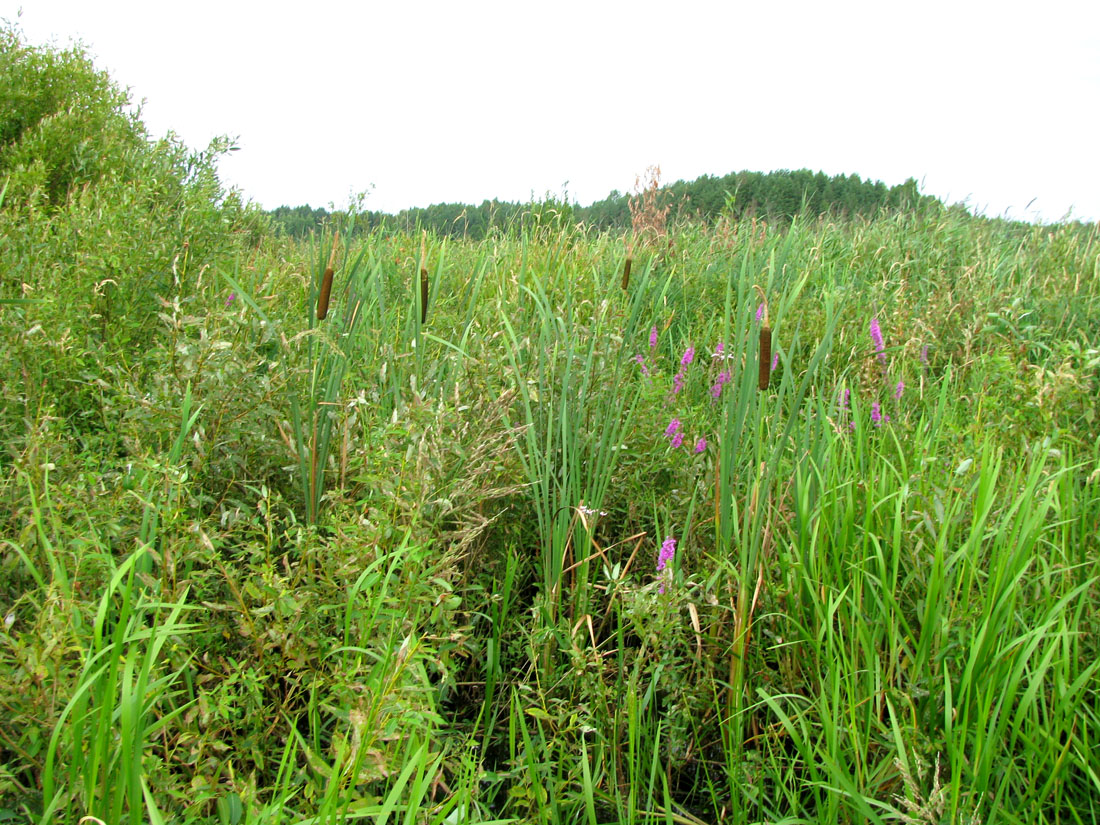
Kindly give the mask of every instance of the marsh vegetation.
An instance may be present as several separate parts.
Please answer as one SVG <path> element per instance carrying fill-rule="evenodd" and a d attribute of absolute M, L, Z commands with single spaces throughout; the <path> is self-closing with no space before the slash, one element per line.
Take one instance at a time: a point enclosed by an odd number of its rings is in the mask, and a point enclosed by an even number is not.
<path fill-rule="evenodd" d="M 0 612 L 0 821 L 65 822 L 375 823 L 1095 822 L 1100 815 L 1100 422 L 1100 238 L 1094 225 L 1037 226 L 982 218 L 927 200 L 866 215 L 673 217 L 638 193 L 629 231 L 599 230 L 543 203 L 476 240 L 359 222 L 353 210 L 327 217 L 315 233 L 292 239 L 217 180 L 215 161 L 228 142 L 197 153 L 171 139 L 151 141 L 117 89 L 78 52 L 39 49 L 4 31 L 0 134 Z"/>

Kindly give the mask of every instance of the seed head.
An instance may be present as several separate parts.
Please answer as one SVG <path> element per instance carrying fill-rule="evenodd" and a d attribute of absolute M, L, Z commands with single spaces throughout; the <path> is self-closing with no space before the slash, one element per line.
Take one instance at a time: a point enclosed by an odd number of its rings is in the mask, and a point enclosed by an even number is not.
<path fill-rule="evenodd" d="M 771 329 L 766 325 L 761 327 L 759 335 L 759 360 L 758 387 L 760 391 L 764 391 L 768 389 L 770 381 L 771 366 Z"/>
<path fill-rule="evenodd" d="M 323 320 L 326 318 L 329 306 L 330 300 L 333 277 L 334 273 L 332 267 L 327 267 L 323 275 L 317 307 L 317 320 Z"/>

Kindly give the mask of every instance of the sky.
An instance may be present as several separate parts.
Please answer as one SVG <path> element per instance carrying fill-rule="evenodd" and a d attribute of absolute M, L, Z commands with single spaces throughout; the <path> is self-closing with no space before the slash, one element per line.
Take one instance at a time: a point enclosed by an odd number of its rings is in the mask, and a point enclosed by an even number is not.
<path fill-rule="evenodd" d="M 897 184 L 916 177 L 923 192 L 988 215 L 1048 223 L 1064 217 L 1100 221 L 1100 1 L 953 2 L 722 2 L 619 0 L 408 2 L 190 0 L 184 3 L 83 0 L 0 0 L 0 18 L 17 23 L 30 43 L 65 46 L 78 39 L 119 85 L 129 89 L 154 137 L 173 131 L 194 149 L 204 148 L 215 135 L 231 135 L 239 148 L 220 162 L 222 180 L 268 210 L 281 205 L 346 206 L 357 193 L 366 193 L 365 208 L 390 212 L 442 202 L 521 201 L 550 194 L 586 205 L 615 191 L 630 192 L 649 166 L 659 165 L 663 182 L 745 170 L 810 169 Z"/>

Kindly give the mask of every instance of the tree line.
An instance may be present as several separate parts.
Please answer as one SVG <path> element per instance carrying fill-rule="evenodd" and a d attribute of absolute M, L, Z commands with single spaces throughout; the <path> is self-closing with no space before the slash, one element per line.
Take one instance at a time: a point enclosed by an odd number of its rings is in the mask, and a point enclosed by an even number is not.
<path fill-rule="evenodd" d="M 659 196 L 675 217 L 712 221 L 724 215 L 736 219 L 757 217 L 777 222 L 789 222 L 797 216 L 870 216 L 885 210 L 914 210 L 931 205 L 943 206 L 938 199 L 921 193 L 914 177 L 890 188 L 881 181 L 864 180 L 858 175 L 833 175 L 803 169 L 766 172 L 740 171 L 721 176 L 704 175 L 691 181 L 680 180 L 660 189 Z M 359 227 L 366 229 L 383 226 L 396 230 L 411 231 L 421 228 L 446 237 L 481 239 L 494 229 L 505 231 L 517 227 L 536 227 L 549 221 L 581 223 L 600 230 L 625 231 L 631 227 L 630 200 L 637 196 L 616 191 L 586 207 L 552 195 L 525 203 L 484 199 L 481 204 L 445 203 L 406 209 L 394 214 L 367 210 L 359 213 Z M 307 206 L 281 206 L 268 212 L 274 225 L 291 237 L 302 237 L 321 226 L 331 215 L 326 209 Z"/>

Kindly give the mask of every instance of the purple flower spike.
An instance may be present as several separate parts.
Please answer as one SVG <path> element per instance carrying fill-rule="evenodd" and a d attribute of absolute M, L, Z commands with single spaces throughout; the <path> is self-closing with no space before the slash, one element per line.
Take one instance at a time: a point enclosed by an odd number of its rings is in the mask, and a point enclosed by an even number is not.
<path fill-rule="evenodd" d="M 929 366 L 928 353 L 929 348 L 926 343 L 921 349 L 920 358 L 921 363 L 926 367 Z"/>
<path fill-rule="evenodd" d="M 673 418 L 666 429 L 665 434 L 666 437 L 673 437 L 679 432 L 681 425 L 679 418 Z"/>
<path fill-rule="evenodd" d="M 676 395 L 683 389 L 684 381 L 684 375 L 682 370 L 674 375 L 674 383 L 673 394 Z"/>
<path fill-rule="evenodd" d="M 666 537 L 660 549 L 656 569 L 658 573 L 663 572 L 667 566 L 674 558 L 676 546 L 676 540 L 671 537 Z"/>
<path fill-rule="evenodd" d="M 871 319 L 870 329 L 871 338 L 876 350 L 878 360 L 885 365 L 886 357 L 884 351 L 884 341 L 880 326 L 877 317 Z"/>
<path fill-rule="evenodd" d="M 771 368 L 772 373 L 777 369 L 779 361 L 779 354 L 780 353 L 776 352 L 773 357 Z"/>
<path fill-rule="evenodd" d="M 665 584 L 668 580 L 671 573 L 668 566 L 675 556 L 676 541 L 671 537 L 667 537 L 660 548 L 656 569 L 657 573 L 661 576 L 662 581 L 658 589 L 659 593 L 664 594 L 665 590 Z"/>
<path fill-rule="evenodd" d="M 707 446 L 707 442 L 705 438 L 699 438 L 696 444 L 694 449 L 694 453 L 697 454 L 704 452 Z"/>
<path fill-rule="evenodd" d="M 685 351 L 681 361 L 681 366 L 685 368 L 693 362 L 695 351 L 693 346 L 689 346 Z"/>
<path fill-rule="evenodd" d="M 899 380 L 896 387 L 894 394 L 894 399 L 900 401 L 904 390 L 904 381 Z"/>
<path fill-rule="evenodd" d="M 720 397 L 723 386 L 731 380 L 731 375 L 729 371 L 725 370 L 718 375 L 717 383 L 714 384 L 711 389 L 711 396 L 716 399 Z"/>
<path fill-rule="evenodd" d="M 655 324 L 651 329 L 649 339 L 649 344 L 651 349 L 656 347 L 658 339 L 658 330 Z"/>
<path fill-rule="evenodd" d="M 841 393 L 838 402 L 839 410 L 845 410 L 849 409 L 850 389 L 845 388 Z"/>
<path fill-rule="evenodd" d="M 235 292 L 231 292 L 225 301 L 226 306 L 230 305 L 236 298 Z"/>
<path fill-rule="evenodd" d="M 673 449 L 677 449 L 682 446 L 683 440 L 683 432 L 677 432 L 672 436 L 671 446 Z"/>
<path fill-rule="evenodd" d="M 724 351 L 724 342 L 719 342 L 716 347 L 715 354 L 714 352 L 714 357 L 719 358 L 723 357 Z"/>
<path fill-rule="evenodd" d="M 762 321 L 765 307 L 764 303 L 760 303 L 756 312 L 755 319 L 758 323 Z"/>

